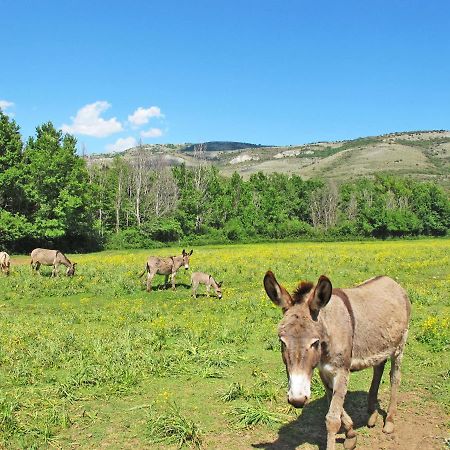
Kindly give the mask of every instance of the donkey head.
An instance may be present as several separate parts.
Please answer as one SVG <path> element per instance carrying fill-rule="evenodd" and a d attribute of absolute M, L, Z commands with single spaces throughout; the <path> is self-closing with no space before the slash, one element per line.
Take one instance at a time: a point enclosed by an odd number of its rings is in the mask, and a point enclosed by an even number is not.
<path fill-rule="evenodd" d="M 217 287 L 215 289 L 216 293 L 218 297 L 218 299 L 221 299 L 223 295 L 222 292 L 221 287 L 223 283 L 223 281 L 216 283 Z"/>
<path fill-rule="evenodd" d="M 66 275 L 72 277 L 70 276 L 74 276 L 75 272 L 75 267 L 77 264 L 78 263 L 73 263 L 67 268 Z"/>
<path fill-rule="evenodd" d="M 302 282 L 292 296 L 288 293 L 286 289 L 278 283 L 273 273 L 269 270 L 264 277 L 264 286 L 267 294 L 272 301 L 283 310 L 284 316 L 280 323 L 278 332 L 281 345 L 282 356 L 287 372 L 289 385 L 288 396 L 288 402 L 295 407 L 303 407 L 309 400 L 311 393 L 311 379 L 313 371 L 320 361 L 322 349 L 321 345 L 323 336 L 321 325 L 318 319 L 320 309 L 324 307 L 331 298 L 332 288 L 330 280 L 322 275 L 315 286 L 311 283 Z"/>
<path fill-rule="evenodd" d="M 186 270 L 190 269 L 189 268 L 189 259 L 192 254 L 193 254 L 193 250 L 192 250 L 188 253 L 185 252 L 185 249 L 182 250 L 183 264 Z"/>

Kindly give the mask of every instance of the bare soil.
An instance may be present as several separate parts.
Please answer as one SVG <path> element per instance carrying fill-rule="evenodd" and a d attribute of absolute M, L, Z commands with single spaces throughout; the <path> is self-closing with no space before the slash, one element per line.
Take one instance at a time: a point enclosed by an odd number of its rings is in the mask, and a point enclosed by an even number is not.
<path fill-rule="evenodd" d="M 382 395 L 382 411 L 374 428 L 369 428 L 365 425 L 367 420 L 366 405 L 367 394 L 362 392 L 350 392 L 346 401 L 346 409 L 354 421 L 358 436 L 357 449 L 384 450 L 442 450 L 450 448 L 446 442 L 450 437 L 450 432 L 448 426 L 448 417 L 443 410 L 436 406 L 428 404 L 425 410 L 421 409 L 421 404 L 413 393 L 401 393 L 399 399 L 396 428 L 392 435 L 383 434 L 382 429 L 388 398 Z M 205 448 L 218 450 L 233 449 L 296 450 L 296 449 L 321 450 L 326 450 L 326 438 L 325 415 L 327 411 L 327 401 L 323 398 L 313 402 L 306 407 L 298 419 L 281 427 L 277 433 L 263 433 L 255 429 L 237 434 L 231 430 L 205 443 Z M 335 445 L 338 450 L 343 449 L 344 434 L 340 434 Z"/>

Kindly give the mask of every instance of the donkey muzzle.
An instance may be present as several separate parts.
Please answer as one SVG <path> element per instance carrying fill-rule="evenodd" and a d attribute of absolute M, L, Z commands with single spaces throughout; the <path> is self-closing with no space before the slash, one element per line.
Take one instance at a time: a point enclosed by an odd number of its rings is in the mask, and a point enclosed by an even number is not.
<path fill-rule="evenodd" d="M 301 408 L 306 405 L 309 400 L 311 394 L 310 389 L 310 378 L 303 373 L 297 374 L 290 374 L 289 379 L 288 402 L 293 406 L 297 408 Z"/>
<path fill-rule="evenodd" d="M 307 396 L 303 396 L 295 398 L 292 398 L 288 396 L 288 403 L 295 407 L 296 408 L 302 408 L 308 403 L 309 399 Z"/>

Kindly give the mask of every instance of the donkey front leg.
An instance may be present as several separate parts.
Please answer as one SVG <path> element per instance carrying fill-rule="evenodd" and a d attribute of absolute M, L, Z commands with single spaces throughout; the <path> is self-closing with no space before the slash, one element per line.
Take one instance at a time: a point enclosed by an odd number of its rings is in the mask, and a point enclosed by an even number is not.
<path fill-rule="evenodd" d="M 334 388 L 330 405 L 329 410 L 326 416 L 327 440 L 327 450 L 335 450 L 335 445 L 336 435 L 341 427 L 342 421 L 341 419 L 344 411 L 343 407 L 344 401 L 346 395 L 349 376 L 349 372 L 345 369 L 341 369 L 335 376 L 333 384 Z M 349 436 L 350 439 L 356 438 L 356 433 L 351 437 Z M 352 430 L 354 434 L 353 428 Z"/>
<path fill-rule="evenodd" d="M 196 294 L 198 286 L 198 283 L 193 282 L 192 285 L 192 295 L 195 299 L 197 297 Z"/>
<path fill-rule="evenodd" d="M 401 375 L 400 368 L 403 352 L 400 353 L 400 354 L 391 358 L 391 362 L 390 381 L 391 385 L 390 400 L 389 406 L 383 432 L 389 434 L 394 431 L 394 418 L 396 414 L 397 410 L 397 394 L 401 379 Z"/>
<path fill-rule="evenodd" d="M 58 274 L 58 266 L 55 262 L 55 264 L 53 264 L 53 268 L 51 277 L 56 277 Z"/>
<path fill-rule="evenodd" d="M 368 427 L 374 427 L 378 416 L 378 392 L 380 383 L 383 373 L 386 360 L 377 366 L 373 366 L 373 377 L 370 388 L 368 398 L 368 410 L 369 416 L 368 423 Z"/>
<path fill-rule="evenodd" d="M 354 425 L 352 420 L 343 407 L 342 412 L 341 420 L 345 430 L 345 435 L 344 448 L 348 450 L 353 450 L 356 446 L 357 439 L 357 435 L 353 427 Z M 319 373 L 326 391 L 329 407 L 333 396 L 333 391 L 331 387 L 333 382 L 326 374 L 319 371 Z"/>

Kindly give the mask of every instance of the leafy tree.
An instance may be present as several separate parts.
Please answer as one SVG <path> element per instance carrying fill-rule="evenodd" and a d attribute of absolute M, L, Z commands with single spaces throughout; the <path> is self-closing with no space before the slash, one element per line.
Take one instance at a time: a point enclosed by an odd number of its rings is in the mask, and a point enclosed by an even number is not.
<path fill-rule="evenodd" d="M 52 123 L 48 122 L 36 128 L 36 137 L 32 137 L 28 140 L 24 153 L 24 169 L 26 184 L 25 190 L 27 197 L 31 203 L 29 217 L 34 226 L 34 236 L 40 239 L 49 240 L 58 239 L 64 237 L 74 239 L 91 234 L 93 230 L 95 200 L 92 189 L 88 182 L 88 177 L 84 160 L 76 156 L 76 138 L 55 129 Z"/>

